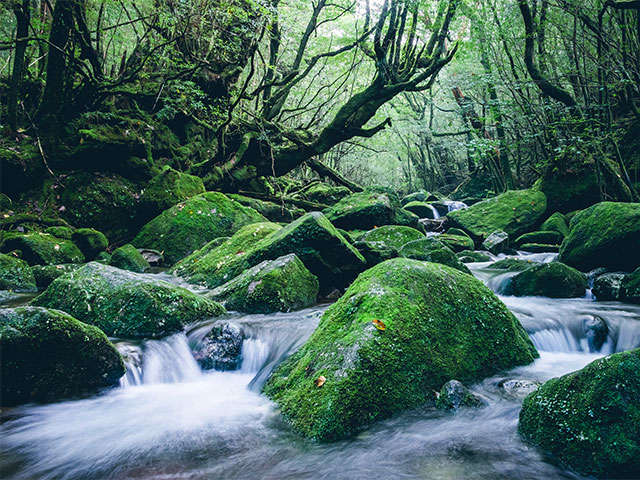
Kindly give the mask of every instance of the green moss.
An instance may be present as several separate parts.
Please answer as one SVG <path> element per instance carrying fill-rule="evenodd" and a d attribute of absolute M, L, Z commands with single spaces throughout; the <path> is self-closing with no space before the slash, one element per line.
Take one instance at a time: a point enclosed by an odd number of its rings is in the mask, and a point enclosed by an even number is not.
<path fill-rule="evenodd" d="M 358 241 L 353 244 L 366 260 L 366 268 L 369 268 L 382 262 L 399 256 L 399 252 L 395 247 L 389 246 L 382 242 L 378 242 Z"/>
<path fill-rule="evenodd" d="M 325 441 L 348 437 L 368 424 L 407 409 L 435 403 L 433 391 L 452 378 L 474 381 L 503 369 L 531 362 L 537 354 L 528 337 L 516 319 L 488 288 L 471 276 L 442 265 L 406 259 L 393 259 L 378 265 L 361 274 L 341 298 L 326 311 L 318 327 L 303 347 L 274 370 L 263 391 L 277 403 L 294 428 L 305 436 Z M 385 324 L 382 332 L 375 327 L 374 319 Z M 321 375 L 325 380 L 321 387 L 316 385 Z"/>
<path fill-rule="evenodd" d="M 48 227 L 44 232 L 54 236 L 61 239 L 70 240 L 72 239 L 73 230 L 71 228 L 62 226 L 55 226 L 51 227 Z"/>
<path fill-rule="evenodd" d="M 404 205 L 404 209 L 416 215 L 420 218 L 427 218 L 431 219 L 435 218 L 434 211 L 433 207 L 429 204 L 424 202 L 417 201 L 413 201 Z"/>
<path fill-rule="evenodd" d="M 264 217 L 254 210 L 243 206 L 220 193 L 214 192 L 208 192 L 191 198 L 170 208 L 145 225 L 131 243 L 138 248 L 149 248 L 159 250 L 163 252 L 166 263 L 170 265 L 185 257 L 217 237 L 228 236 L 234 233 L 244 226 L 253 223 L 265 221 Z"/>
<path fill-rule="evenodd" d="M 222 302 L 226 308 L 251 313 L 270 313 L 278 311 L 286 312 L 308 307 L 315 304 L 319 286 L 317 278 L 310 273 L 295 254 L 289 254 L 274 260 L 267 260 L 249 269 L 229 282 L 211 291 L 211 298 Z"/>
<path fill-rule="evenodd" d="M 474 204 L 468 208 L 450 212 L 447 216 L 453 225 L 465 231 L 480 245 L 488 235 L 497 230 L 502 230 L 509 234 L 510 238 L 515 238 L 530 230 L 540 222 L 546 210 L 546 198 L 543 193 L 532 190 L 522 190 L 518 191 L 509 191 L 496 197 Z"/>
<path fill-rule="evenodd" d="M 552 245 L 548 244 L 530 243 L 526 243 L 520 246 L 521 250 L 533 253 L 558 252 L 560 247 L 557 243 Z"/>
<path fill-rule="evenodd" d="M 75 271 L 58 278 L 42 294 L 32 301 L 34 305 L 59 309 L 67 312 L 82 321 L 96 326 L 111 336 L 136 337 L 158 337 L 182 330 L 185 325 L 194 321 L 224 313 L 224 308 L 217 303 L 179 287 L 145 276 L 92 262 Z"/>
<path fill-rule="evenodd" d="M 561 261 L 583 271 L 589 271 L 600 266 L 613 270 L 632 271 L 640 266 L 640 207 L 640 203 L 625 203 L 601 202 L 586 209 L 574 216 L 571 221 L 571 230 L 569 235 L 562 244 L 559 255 Z"/>
<path fill-rule="evenodd" d="M 420 239 L 425 237 L 424 234 L 417 230 L 410 227 L 394 225 L 387 225 L 369 231 L 365 233 L 360 237 L 360 241 L 369 242 L 379 242 L 388 247 L 399 249 L 408 242 Z"/>
<path fill-rule="evenodd" d="M 451 235 L 461 236 L 470 238 L 468 234 L 462 230 L 457 228 L 449 228 L 446 232 L 446 234 Z"/>
<path fill-rule="evenodd" d="M 519 248 L 523 245 L 528 243 L 531 244 L 560 245 L 564 238 L 562 234 L 555 231 L 537 231 L 524 234 L 519 237 L 515 240 L 514 245 Z"/>
<path fill-rule="evenodd" d="M 472 250 L 474 247 L 474 242 L 470 237 L 466 236 L 456 235 L 446 233 L 438 236 L 438 240 L 439 240 L 455 252 L 459 252 L 465 250 Z"/>
<path fill-rule="evenodd" d="M 530 260 L 525 260 L 510 258 L 500 260 L 491 264 L 489 267 L 493 269 L 504 270 L 511 272 L 520 272 L 528 269 L 534 266 L 539 265 L 539 262 L 535 262 Z"/>
<path fill-rule="evenodd" d="M 304 199 L 326 205 L 333 205 L 351 194 L 351 191 L 347 188 L 342 186 L 338 187 L 333 187 L 324 183 L 316 183 L 305 189 L 298 195 Z"/>
<path fill-rule="evenodd" d="M 518 430 L 525 439 L 549 453 L 562 463 L 585 475 L 601 478 L 637 478 L 640 466 L 640 348 L 629 352 L 619 353 L 594 361 L 581 370 L 547 382 L 525 399 L 520 414 Z"/>
<path fill-rule="evenodd" d="M 553 262 L 536 265 L 521 272 L 512 279 L 512 285 L 513 293 L 517 296 L 532 296 L 537 295 L 555 298 L 562 298 L 583 297 L 587 288 L 587 280 L 585 275 L 573 268 L 558 262 Z"/>
<path fill-rule="evenodd" d="M 439 200 L 438 196 L 430 193 L 423 190 L 419 190 L 421 191 L 414 192 L 405 196 L 401 199 L 401 203 L 403 206 L 408 204 L 412 202 L 420 202 L 437 201 Z"/>
<path fill-rule="evenodd" d="M 36 284 L 38 288 L 46 288 L 57 278 L 67 273 L 77 270 L 81 266 L 77 264 L 63 264 L 59 265 L 36 265 L 32 267 L 33 272 Z"/>
<path fill-rule="evenodd" d="M 49 234 L 45 234 L 37 232 L 23 235 L 19 234 L 8 236 L 2 246 L 2 250 L 6 252 L 17 250 L 21 251 L 23 259 L 30 265 L 53 265 L 65 263 L 81 263 L 85 261 L 85 257 L 75 244 L 68 240 L 59 239 Z"/>
<path fill-rule="evenodd" d="M 20 307 L 9 309 L 0 309 L 0 367 L 2 380 L 0 389 L 3 407 L 34 401 L 50 401 L 98 391 L 103 388 L 116 385 L 119 379 L 125 372 L 124 364 L 116 348 L 110 343 L 105 334 L 96 328 L 81 322 L 63 312 L 35 307 Z"/>
<path fill-rule="evenodd" d="M 559 212 L 554 212 L 541 226 L 539 231 L 553 231 L 558 233 L 565 237 L 569 235 L 569 230 L 567 218 Z"/>
<path fill-rule="evenodd" d="M 464 263 L 487 262 L 491 260 L 490 256 L 484 253 L 476 251 L 468 250 L 464 250 L 457 253 L 456 252 L 456 256 Z"/>
<path fill-rule="evenodd" d="M 509 236 L 506 232 L 498 230 L 498 231 L 493 232 L 483 241 L 482 246 L 483 249 L 495 255 L 497 255 L 506 251 L 509 250 Z"/>
<path fill-rule="evenodd" d="M 82 252 L 86 259 L 90 261 L 96 258 L 99 253 L 105 251 L 108 246 L 108 238 L 101 232 L 91 228 L 81 228 L 72 233 L 72 240 Z"/>
<path fill-rule="evenodd" d="M 0 290 L 25 291 L 36 291 L 36 283 L 33 272 L 29 265 L 25 261 L 10 255 L 0 254 Z"/>
<path fill-rule="evenodd" d="M 151 179 L 140 198 L 140 207 L 147 219 L 153 218 L 174 205 L 187 199 L 205 192 L 205 188 L 202 181 L 199 177 L 180 172 L 166 165 L 160 173 Z"/>
<path fill-rule="evenodd" d="M 424 226 L 420 223 L 420 219 L 417 215 L 402 208 L 396 207 L 395 212 L 394 220 L 392 222 L 393 224 L 398 225 L 410 227 L 425 233 Z"/>
<path fill-rule="evenodd" d="M 269 220 L 273 222 L 290 222 L 304 215 L 306 212 L 300 208 L 290 205 L 283 206 L 282 204 L 277 204 L 272 202 L 264 201 L 236 194 L 229 194 L 228 197 L 247 207 L 252 208 Z"/>
<path fill-rule="evenodd" d="M 622 281 L 620 285 L 620 300 L 622 301 L 634 303 L 640 303 L 640 267 L 632 273 L 625 276 Z"/>
<path fill-rule="evenodd" d="M 465 273 L 471 274 L 470 270 L 464 264 L 451 249 L 437 239 L 430 237 L 410 242 L 404 245 L 400 250 L 400 256 L 412 259 L 437 263 L 449 266 Z"/>
<path fill-rule="evenodd" d="M 392 200 L 388 194 L 368 191 L 353 194 L 341 200 L 333 206 L 325 210 L 324 213 L 331 222 L 337 227 L 349 230 L 356 229 L 369 230 L 377 226 L 393 224 L 395 216 L 395 210 Z"/>
<path fill-rule="evenodd" d="M 234 252 L 219 260 L 218 253 L 214 252 L 215 258 L 200 262 L 190 262 L 189 268 L 193 273 L 175 268 L 176 273 L 183 276 L 189 280 L 215 287 L 227 282 L 249 268 L 265 260 L 272 260 L 289 253 L 295 253 L 305 265 L 320 281 L 321 290 L 331 287 L 341 287 L 349 283 L 364 266 L 365 261 L 361 254 L 351 245 L 320 212 L 312 212 L 284 227 L 275 231 L 258 241 L 248 245 L 246 249 Z M 184 264 L 189 264 L 186 258 Z"/>
<path fill-rule="evenodd" d="M 109 264 L 117 268 L 134 272 L 141 273 L 147 270 L 150 266 L 147 261 L 133 245 L 129 244 L 125 244 L 114 251 L 110 259 Z"/>

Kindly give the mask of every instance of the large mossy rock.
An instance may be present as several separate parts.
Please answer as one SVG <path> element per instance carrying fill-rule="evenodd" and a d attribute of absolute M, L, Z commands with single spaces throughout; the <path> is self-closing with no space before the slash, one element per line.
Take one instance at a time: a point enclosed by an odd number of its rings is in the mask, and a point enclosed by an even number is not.
<path fill-rule="evenodd" d="M 487 262 L 491 261 L 491 257 L 485 253 L 480 251 L 464 250 L 463 251 L 457 252 L 456 255 L 463 263 L 470 263 Z"/>
<path fill-rule="evenodd" d="M 540 231 L 553 231 L 558 233 L 565 237 L 569 235 L 569 228 L 567 219 L 564 215 L 559 212 L 554 212 L 548 219 L 544 221 L 540 227 Z"/>
<path fill-rule="evenodd" d="M 6 406 L 35 401 L 49 401 L 67 398 L 86 393 L 93 393 L 103 388 L 114 386 L 125 372 L 124 364 L 117 350 L 100 329 L 81 322 L 61 311 L 37 307 L 19 307 L 8 309 L 0 309 L 0 337 L 1 405 Z"/>
<path fill-rule="evenodd" d="M 424 202 L 416 201 L 412 201 L 403 206 L 404 209 L 416 215 L 420 218 L 425 218 L 434 219 L 440 216 L 440 215 L 434 207 L 428 203 Z"/>
<path fill-rule="evenodd" d="M 398 250 L 404 245 L 409 242 L 426 237 L 423 233 L 411 227 L 395 225 L 386 225 L 369 231 L 363 234 L 358 241 L 382 243 L 385 246 L 394 248 Z"/>
<path fill-rule="evenodd" d="M 36 265 L 31 267 L 34 275 L 37 287 L 43 289 L 47 287 L 57 278 L 80 268 L 83 265 L 77 264 L 61 264 L 59 265 Z"/>
<path fill-rule="evenodd" d="M 120 269 L 131 271 L 131 272 L 142 273 L 150 268 L 150 264 L 134 246 L 130 244 L 126 244 L 114 250 L 109 262 L 110 265 Z"/>
<path fill-rule="evenodd" d="M 225 312 L 224 308 L 219 304 L 185 289 L 151 277 L 92 262 L 75 271 L 58 278 L 39 296 L 32 301 L 34 305 L 63 310 L 81 321 L 96 326 L 110 336 L 121 337 L 159 337 L 182 330 L 186 324 L 209 317 L 217 316 Z"/>
<path fill-rule="evenodd" d="M 266 221 L 264 217 L 254 210 L 246 207 L 220 193 L 214 192 L 209 192 L 195 196 L 168 209 L 145 225 L 132 242 L 136 248 L 150 248 L 164 252 L 165 262 L 170 265 L 185 257 L 217 237 L 230 236 L 246 225 Z"/>
<path fill-rule="evenodd" d="M 194 196 L 204 193 L 205 189 L 202 179 L 199 177 L 180 172 L 166 165 L 160 173 L 152 178 L 146 186 L 140 198 L 140 212 L 142 217 L 146 220 L 153 218 L 173 206 Z"/>
<path fill-rule="evenodd" d="M 474 247 L 474 242 L 469 236 L 465 235 L 460 235 L 445 233 L 438 236 L 439 240 L 450 248 L 455 252 L 460 252 L 466 250 L 472 250 Z"/>
<path fill-rule="evenodd" d="M 515 240 L 514 245 L 519 248 L 526 244 L 560 245 L 565 237 L 561 233 L 554 231 L 546 231 L 542 230 L 540 231 L 532 232 L 521 235 Z"/>
<path fill-rule="evenodd" d="M 502 260 L 497 261 L 489 265 L 489 268 L 500 270 L 504 270 L 510 272 L 520 272 L 528 269 L 534 266 L 540 265 L 540 263 L 529 260 L 525 260 L 514 258 L 507 258 Z"/>
<path fill-rule="evenodd" d="M 574 216 L 571 221 L 571 230 L 569 235 L 561 245 L 559 259 L 563 262 L 582 271 L 589 271 L 597 267 L 605 267 L 612 270 L 631 271 L 640 266 L 640 203 L 625 203 L 601 202 L 586 209 Z"/>
<path fill-rule="evenodd" d="M 276 230 L 259 240 L 248 243 L 235 241 L 236 234 L 229 241 L 231 245 L 246 245 L 246 247 L 229 253 L 220 258 L 219 251 L 214 250 L 201 261 L 194 262 L 187 259 L 173 271 L 189 280 L 204 284 L 210 287 L 217 287 L 239 275 L 244 271 L 266 260 L 274 260 L 281 256 L 294 252 L 311 273 L 318 277 L 321 291 L 330 290 L 334 287 L 341 288 L 349 284 L 365 266 L 365 259 L 337 230 L 321 212 L 312 212 L 284 227 Z"/>
<path fill-rule="evenodd" d="M 400 249 L 400 256 L 411 259 L 443 264 L 456 269 L 465 273 L 472 274 L 468 268 L 456 255 L 449 247 L 435 238 L 430 237 L 413 241 L 406 244 Z"/>
<path fill-rule="evenodd" d="M 348 196 L 352 193 L 349 189 L 343 186 L 338 186 L 336 187 L 328 185 L 325 183 L 315 183 L 295 195 L 309 201 L 310 201 L 326 205 L 334 205 L 344 198 Z"/>
<path fill-rule="evenodd" d="M 319 286 L 317 278 L 311 274 L 295 254 L 289 254 L 273 260 L 266 260 L 242 273 L 229 282 L 213 290 L 210 294 L 210 298 L 220 302 L 229 310 L 236 310 L 248 313 L 259 313 L 286 312 L 308 307 L 316 303 Z"/>
<path fill-rule="evenodd" d="M 10 290 L 20 292 L 25 292 L 36 291 L 36 281 L 32 269 L 24 260 L 17 258 L 12 255 L 0 254 L 0 290 Z"/>
<path fill-rule="evenodd" d="M 452 225 L 465 231 L 471 236 L 478 246 L 493 232 L 499 230 L 505 231 L 512 238 L 516 238 L 524 233 L 533 229 L 542 219 L 546 210 L 546 198 L 543 193 L 532 190 L 521 190 L 517 191 L 509 191 L 498 196 L 477 203 L 467 208 L 450 212 L 447 216 L 449 221 Z"/>
<path fill-rule="evenodd" d="M 48 234 L 35 232 L 27 234 L 10 234 L 3 244 L 2 249 L 3 252 L 9 252 L 15 250 L 20 250 L 22 259 L 30 265 L 53 265 L 65 263 L 81 263 L 85 261 L 85 257 L 80 250 L 72 241 L 60 239 Z"/>
<path fill-rule="evenodd" d="M 551 262 L 533 266 L 524 270 L 512 279 L 512 287 L 514 295 L 519 296 L 544 296 L 554 298 L 568 298 L 583 297 L 588 286 L 586 275 L 573 268 L 558 262 Z"/>
<path fill-rule="evenodd" d="M 640 348 L 629 352 L 619 353 L 594 361 L 581 370 L 547 382 L 525 399 L 520 414 L 518 430 L 523 437 L 568 466 L 583 474 L 600 478 L 637 478 L 640 471 Z"/>
<path fill-rule="evenodd" d="M 72 233 L 72 239 L 76 246 L 81 250 L 87 261 L 93 260 L 102 252 L 106 251 L 109 244 L 107 237 L 100 231 L 90 228 L 81 228 Z"/>
<path fill-rule="evenodd" d="M 632 273 L 625 276 L 622 280 L 620 287 L 620 300 L 626 302 L 636 303 L 640 303 L 640 267 Z"/>
<path fill-rule="evenodd" d="M 302 209 L 292 205 L 284 205 L 252 198 L 237 194 L 228 194 L 228 197 L 247 207 L 252 208 L 272 222 L 283 222 L 287 223 L 303 216 L 306 212 Z"/>
<path fill-rule="evenodd" d="M 373 421 L 386 418 L 400 411 L 435 403 L 434 393 L 448 380 L 475 381 L 503 369 L 530 363 L 538 354 L 519 322 L 487 287 L 473 277 L 442 265 L 407 259 L 392 259 L 362 273 L 341 298 L 326 311 L 318 327 L 301 349 L 277 367 L 264 387 L 264 392 L 275 401 L 296 430 L 305 436 L 325 441 L 347 437 Z"/>

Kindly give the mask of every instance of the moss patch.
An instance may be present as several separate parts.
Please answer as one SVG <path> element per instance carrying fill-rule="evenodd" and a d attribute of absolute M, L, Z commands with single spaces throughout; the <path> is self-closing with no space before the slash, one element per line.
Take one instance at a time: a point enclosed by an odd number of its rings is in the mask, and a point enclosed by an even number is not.
<path fill-rule="evenodd" d="M 437 263 L 449 266 L 465 273 L 472 274 L 467 266 L 458 258 L 454 252 L 443 243 L 436 239 L 431 237 L 413 241 L 406 244 L 400 249 L 400 256 L 412 259 Z"/>
<path fill-rule="evenodd" d="M 72 233 L 72 240 L 82 252 L 87 260 L 92 260 L 96 258 L 100 252 L 102 252 L 106 250 L 108 246 L 108 238 L 101 232 L 91 228 L 81 228 Z"/>
<path fill-rule="evenodd" d="M 434 208 L 430 204 L 423 202 L 417 201 L 413 201 L 406 204 L 403 208 L 408 211 L 416 215 L 420 218 L 426 218 L 433 219 L 437 217 L 434 213 Z"/>
<path fill-rule="evenodd" d="M 57 278 L 65 274 L 81 268 L 80 264 L 63 264 L 59 265 L 36 265 L 32 267 L 32 270 L 35 278 L 36 284 L 38 288 L 46 288 Z"/>
<path fill-rule="evenodd" d="M 491 260 L 490 256 L 484 253 L 477 251 L 468 250 L 464 250 L 457 253 L 456 252 L 456 256 L 464 263 L 487 262 Z"/>
<path fill-rule="evenodd" d="M 586 276 L 577 270 L 558 262 L 552 262 L 550 263 L 538 264 L 521 272 L 512 279 L 512 285 L 513 293 L 517 296 L 534 296 L 536 295 L 554 298 L 563 298 L 584 297 L 587 286 Z"/>
<path fill-rule="evenodd" d="M 205 188 L 202 181 L 199 177 L 180 172 L 166 165 L 159 174 L 152 178 L 150 182 L 146 185 L 145 189 L 140 198 L 140 208 L 146 219 L 151 219 L 174 205 L 187 199 L 205 192 Z"/>
<path fill-rule="evenodd" d="M 388 247 L 399 249 L 408 242 L 420 239 L 425 237 L 423 233 L 410 227 L 394 225 L 387 225 L 369 231 L 363 234 L 359 240 L 366 242 L 378 242 L 383 244 Z"/>
<path fill-rule="evenodd" d="M 640 303 L 640 268 L 632 273 L 625 276 L 620 285 L 620 300 L 633 303 Z"/>
<path fill-rule="evenodd" d="M 524 234 L 519 237 L 515 240 L 515 246 L 519 248 L 526 244 L 536 244 L 555 245 L 559 246 L 562 242 L 564 238 L 562 234 L 555 231 L 537 231 Z"/>
<path fill-rule="evenodd" d="M 265 385 L 264 392 L 277 403 L 294 428 L 305 436 L 326 441 L 347 437 L 374 421 L 388 417 L 402 410 L 435 403 L 434 391 L 453 378 L 474 381 L 503 369 L 531 362 L 537 353 L 519 322 L 486 286 L 471 276 L 442 265 L 406 259 L 392 259 L 362 273 L 341 298 L 326 311 L 319 326 L 302 348 L 278 367 Z"/>
<path fill-rule="evenodd" d="M 518 430 L 523 437 L 552 455 L 561 462 L 585 475 L 592 475 L 599 478 L 636 478 L 640 468 L 640 348 L 597 360 L 581 370 L 547 382 L 525 399 L 520 414 Z"/>
<path fill-rule="evenodd" d="M 569 235 L 569 230 L 567 218 L 559 212 L 554 212 L 541 226 L 539 231 L 553 231 L 558 233 L 565 237 Z"/>
<path fill-rule="evenodd" d="M 85 261 L 84 255 L 72 241 L 60 239 L 52 236 L 53 235 L 36 232 L 28 234 L 9 234 L 2 246 L 2 251 L 7 252 L 14 250 L 19 250 L 22 254 L 22 258 L 30 265 L 52 265 L 64 263 L 81 263 Z"/>
<path fill-rule="evenodd" d="M 110 265 L 121 269 L 139 273 L 142 273 L 151 267 L 147 261 L 133 245 L 129 244 L 125 244 L 114 251 L 109 261 Z"/>
<path fill-rule="evenodd" d="M 12 309 L 0 309 L 0 341 L 3 346 L 0 350 L 1 390 L 2 406 L 9 406 L 34 401 L 48 401 L 66 398 L 116 385 L 119 379 L 125 372 L 124 364 L 117 350 L 99 329 L 81 322 L 61 311 L 35 307 L 20 307 Z"/>
<path fill-rule="evenodd" d="M 469 237 L 465 235 L 455 235 L 447 233 L 438 236 L 438 240 L 439 240 L 450 248 L 455 252 L 459 252 L 465 250 L 471 250 L 474 248 L 474 244 L 473 240 Z"/>
<path fill-rule="evenodd" d="M 21 292 L 36 291 L 36 283 L 33 272 L 29 265 L 25 261 L 10 255 L 0 254 L 0 290 L 9 290 Z"/>

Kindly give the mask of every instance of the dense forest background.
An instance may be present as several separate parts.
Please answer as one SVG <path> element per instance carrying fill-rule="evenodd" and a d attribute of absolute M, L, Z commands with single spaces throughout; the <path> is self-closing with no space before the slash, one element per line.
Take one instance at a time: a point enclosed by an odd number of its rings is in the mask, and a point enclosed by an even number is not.
<path fill-rule="evenodd" d="M 284 201 L 298 196 L 298 205 L 313 207 L 313 201 L 301 193 L 318 176 L 353 191 L 375 184 L 405 193 L 421 189 L 470 200 L 538 183 L 554 211 L 568 212 L 602 200 L 637 200 L 640 163 L 640 18 L 638 1 L 585 0 L 443 1 L 399 0 L 204 0 L 196 1 L 162 0 L 131 2 L 111 0 L 5 0 L 0 3 L 1 146 L 3 207 L 41 217 L 66 215 L 74 201 L 70 194 L 97 182 L 114 212 L 134 208 L 149 182 L 168 169 L 201 177 L 207 190 L 238 191 L 264 199 Z M 118 196 L 123 191 L 130 191 L 134 200 Z"/>

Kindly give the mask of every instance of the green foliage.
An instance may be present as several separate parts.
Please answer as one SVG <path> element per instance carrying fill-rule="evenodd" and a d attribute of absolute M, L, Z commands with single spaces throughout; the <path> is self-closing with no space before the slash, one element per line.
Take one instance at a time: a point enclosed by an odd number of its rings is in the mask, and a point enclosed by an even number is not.
<path fill-rule="evenodd" d="M 33 272 L 30 266 L 23 260 L 10 255 L 0 254 L 0 290 L 27 291 L 36 291 L 36 283 Z"/>

